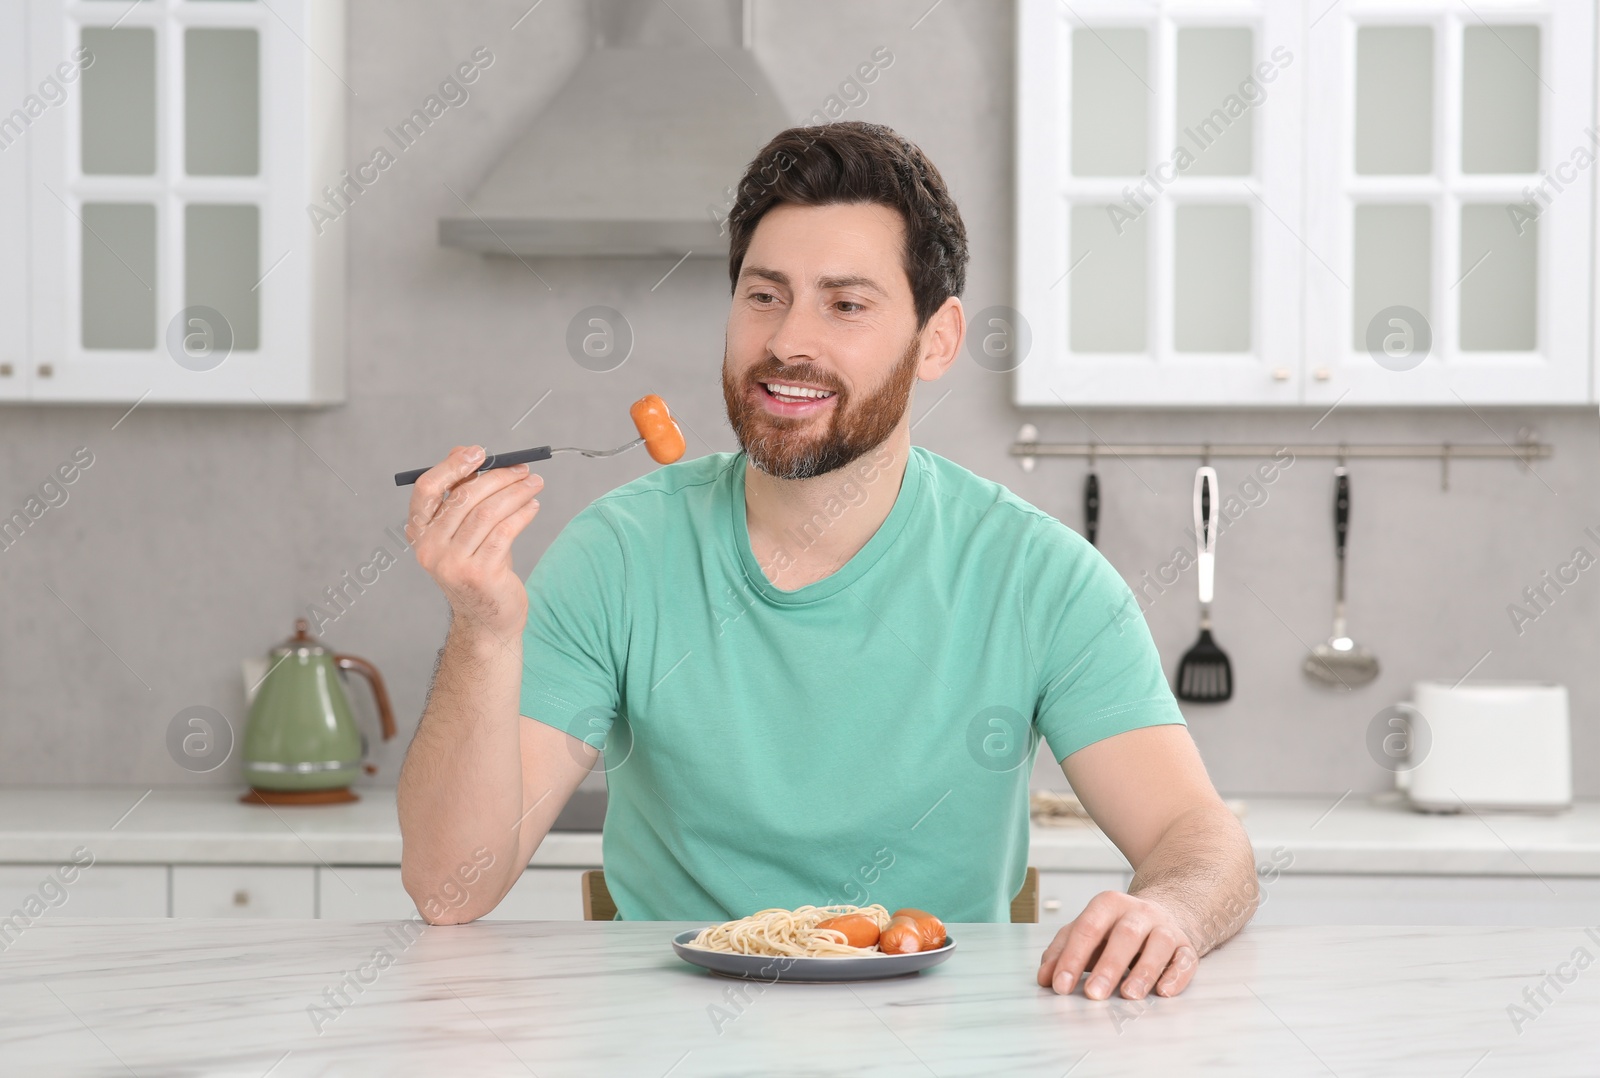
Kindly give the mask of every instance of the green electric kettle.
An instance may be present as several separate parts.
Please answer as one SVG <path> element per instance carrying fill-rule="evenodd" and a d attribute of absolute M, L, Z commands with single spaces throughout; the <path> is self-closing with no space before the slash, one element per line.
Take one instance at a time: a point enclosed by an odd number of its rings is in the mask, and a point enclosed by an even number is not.
<path fill-rule="evenodd" d="M 384 681 L 376 668 L 364 659 L 330 652 L 308 633 L 308 621 L 297 618 L 295 634 L 270 652 L 268 670 L 251 702 L 241 753 L 245 777 L 252 787 L 240 801 L 270 804 L 325 804 L 359 800 L 349 786 L 361 772 L 376 773 L 376 766 L 364 763 L 368 741 L 356 725 L 337 670 L 353 670 L 369 679 L 377 706 L 384 741 L 396 736 L 396 727 Z"/>

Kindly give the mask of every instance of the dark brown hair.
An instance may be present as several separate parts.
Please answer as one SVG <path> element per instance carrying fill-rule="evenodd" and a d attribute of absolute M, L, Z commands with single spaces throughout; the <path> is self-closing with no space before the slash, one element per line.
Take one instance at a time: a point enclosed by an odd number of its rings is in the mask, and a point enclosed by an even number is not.
<path fill-rule="evenodd" d="M 731 290 L 735 288 L 757 223 L 771 208 L 782 203 L 816 206 L 843 203 L 877 203 L 899 210 L 906 228 L 905 268 L 911 287 L 919 330 L 948 297 L 962 295 L 969 252 L 964 224 L 940 174 L 919 148 L 884 125 L 855 121 L 789 128 L 773 138 L 748 166 L 727 219 L 730 238 L 729 267 Z"/>

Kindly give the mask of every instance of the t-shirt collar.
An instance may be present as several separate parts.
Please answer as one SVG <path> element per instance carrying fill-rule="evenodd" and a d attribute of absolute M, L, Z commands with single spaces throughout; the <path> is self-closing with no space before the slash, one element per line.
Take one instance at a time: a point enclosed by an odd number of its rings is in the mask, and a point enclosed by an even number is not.
<path fill-rule="evenodd" d="M 799 605 L 824 599 L 856 582 L 888 551 L 915 511 L 926 462 L 921 447 L 909 446 L 909 453 L 900 488 L 890 512 L 874 534 L 844 565 L 828 576 L 795 590 L 781 590 L 768 579 L 752 551 L 746 518 L 745 485 L 747 454 L 742 450 L 732 455 L 725 482 L 730 507 L 733 540 L 745 578 L 758 594 L 774 604 Z M 851 511 L 851 505 L 842 501 L 828 506 L 839 517 Z M 854 470 L 871 461 L 875 450 L 845 467 Z M 882 480 L 881 473 L 869 481 L 856 474 L 856 483 L 863 484 Z"/>

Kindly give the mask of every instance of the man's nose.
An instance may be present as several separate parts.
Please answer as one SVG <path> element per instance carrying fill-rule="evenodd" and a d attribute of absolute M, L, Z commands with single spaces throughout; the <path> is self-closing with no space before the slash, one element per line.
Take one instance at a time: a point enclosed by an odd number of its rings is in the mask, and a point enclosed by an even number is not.
<path fill-rule="evenodd" d="M 794 302 L 783 314 L 768 341 L 768 349 L 778 360 L 787 363 L 797 356 L 815 360 L 820 355 L 823 318 L 811 302 Z"/>

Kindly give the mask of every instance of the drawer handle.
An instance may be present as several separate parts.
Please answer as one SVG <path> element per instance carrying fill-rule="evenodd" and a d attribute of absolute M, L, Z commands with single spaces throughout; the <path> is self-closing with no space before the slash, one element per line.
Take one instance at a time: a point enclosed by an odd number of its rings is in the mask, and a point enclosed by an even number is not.
<path fill-rule="evenodd" d="M 233 900 L 233 905 L 240 907 L 245 906 L 249 904 L 249 894 L 247 890 L 242 889 L 234 891 Z"/>
<path fill-rule="evenodd" d="M 1055 912 L 1060 910 L 1061 906 L 1060 900 L 1056 899 L 1048 899 L 1043 904 L 1043 909 L 1048 912 Z"/>

